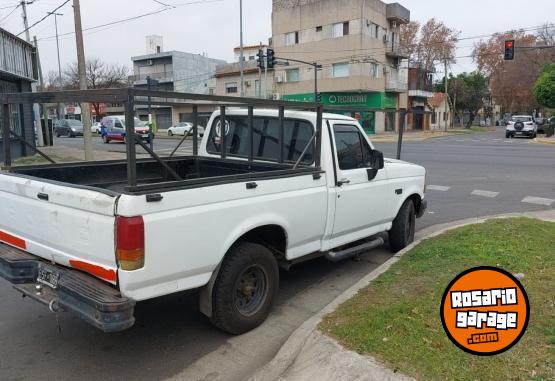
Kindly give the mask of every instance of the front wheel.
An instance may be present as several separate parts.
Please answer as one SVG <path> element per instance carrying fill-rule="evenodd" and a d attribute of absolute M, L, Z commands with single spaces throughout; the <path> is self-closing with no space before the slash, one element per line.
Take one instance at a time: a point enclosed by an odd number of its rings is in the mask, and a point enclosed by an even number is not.
<path fill-rule="evenodd" d="M 173 136 L 173 132 L 170 130 L 168 130 L 168 136 L 171 136 L 169 137 Z"/>
<path fill-rule="evenodd" d="M 389 241 L 391 250 L 396 253 L 410 244 L 414 241 L 416 217 L 414 204 L 412 200 L 409 199 L 405 201 L 393 222 L 392 228 L 389 232 Z"/>
<path fill-rule="evenodd" d="M 264 322 L 270 312 L 277 294 L 279 283 L 279 272 L 277 262 L 272 252 L 260 244 L 248 242 L 242 242 L 233 247 L 224 260 L 213 288 L 213 313 L 211 319 L 212 323 L 219 328 L 231 334 L 242 334 L 255 328 Z"/>

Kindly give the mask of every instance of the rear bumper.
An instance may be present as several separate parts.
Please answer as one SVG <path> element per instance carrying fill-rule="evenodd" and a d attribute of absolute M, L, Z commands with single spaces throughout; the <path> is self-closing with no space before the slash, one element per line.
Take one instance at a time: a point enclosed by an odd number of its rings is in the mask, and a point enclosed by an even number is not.
<path fill-rule="evenodd" d="M 124 330 L 131 327 L 134 323 L 134 301 L 121 295 L 117 290 L 102 282 L 88 275 L 76 270 L 50 264 L 26 252 L 4 244 L 0 243 L 0 276 L 13 284 L 15 289 L 23 294 L 49 307 L 51 311 L 63 310 L 74 314 L 104 332 L 115 332 Z M 58 276 L 55 288 L 42 283 L 37 282 L 39 269 L 46 269 L 57 274 Z"/>

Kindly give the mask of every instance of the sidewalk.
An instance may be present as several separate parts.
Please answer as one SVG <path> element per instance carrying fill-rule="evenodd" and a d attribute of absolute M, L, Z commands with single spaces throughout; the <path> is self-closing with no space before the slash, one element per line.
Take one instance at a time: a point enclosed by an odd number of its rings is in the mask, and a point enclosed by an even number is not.
<path fill-rule="evenodd" d="M 417 131 L 411 130 L 403 132 L 403 141 L 422 141 L 434 138 L 438 138 L 448 136 L 464 134 L 469 134 L 494 131 L 490 128 L 484 127 L 479 131 L 461 128 L 453 129 L 448 129 L 447 132 L 439 130 L 433 130 Z M 386 132 L 374 135 L 369 135 L 370 140 L 373 142 L 397 142 L 398 138 L 398 132 Z"/>
<path fill-rule="evenodd" d="M 404 255 L 422 241 L 439 235 L 449 230 L 472 224 L 482 223 L 490 219 L 500 218 L 523 217 L 535 218 L 547 221 L 555 222 L 555 210 L 534 212 L 514 213 L 478 218 L 473 218 L 430 227 L 417 232 L 415 242 L 403 250 L 372 272 L 366 276 L 309 319 L 294 332 L 284 344 L 274 358 L 251 377 L 250 381 L 285 380 L 311 380 L 316 379 L 320 381 L 329 380 L 396 380 L 403 381 L 412 379 L 384 366 L 370 356 L 362 356 L 356 353 L 345 349 L 332 339 L 319 332 L 318 326 L 324 316 L 332 312 L 387 270 Z"/>
<path fill-rule="evenodd" d="M 553 136 L 548 138 L 546 137 L 541 137 L 534 139 L 534 143 L 541 144 L 551 144 L 555 145 L 555 136 Z"/>

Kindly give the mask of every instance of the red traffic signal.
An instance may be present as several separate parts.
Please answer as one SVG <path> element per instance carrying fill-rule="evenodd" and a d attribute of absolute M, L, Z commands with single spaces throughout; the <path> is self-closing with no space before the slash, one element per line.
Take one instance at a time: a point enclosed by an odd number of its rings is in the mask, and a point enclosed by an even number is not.
<path fill-rule="evenodd" d="M 515 40 L 507 40 L 505 41 L 504 58 L 506 60 L 514 60 L 515 46 Z"/>

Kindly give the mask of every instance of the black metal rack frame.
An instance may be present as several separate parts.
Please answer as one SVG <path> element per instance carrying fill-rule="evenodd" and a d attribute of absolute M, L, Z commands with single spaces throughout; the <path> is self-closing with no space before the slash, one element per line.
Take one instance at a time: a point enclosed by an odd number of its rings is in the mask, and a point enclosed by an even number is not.
<path fill-rule="evenodd" d="M 5 168 L 11 168 L 10 136 L 13 136 L 34 150 L 50 162 L 55 163 L 50 157 L 25 141 L 10 128 L 9 105 L 75 102 L 101 103 L 120 103 L 124 105 L 126 121 L 126 136 L 134 136 L 136 139 L 126 139 L 127 190 L 134 191 L 140 191 L 143 185 L 137 185 L 137 160 L 135 143 L 137 143 L 157 161 L 175 180 L 173 186 L 186 185 L 192 180 L 184 180 L 167 164 L 165 159 L 158 155 L 136 136 L 134 129 L 135 105 L 177 106 L 191 106 L 193 122 L 192 136 L 193 140 L 193 156 L 198 157 L 198 106 L 210 106 L 219 107 L 220 113 L 220 125 L 225 127 L 226 119 L 226 108 L 231 107 L 247 108 L 249 123 L 249 147 L 248 162 L 253 162 L 253 147 L 254 109 L 277 109 L 279 120 L 279 139 L 280 153 L 277 163 L 283 166 L 284 172 L 296 171 L 300 160 L 292 166 L 284 163 L 283 151 L 284 145 L 284 126 L 285 110 L 299 110 L 314 111 L 317 115 L 314 135 L 303 152 L 315 141 L 316 147 L 315 164 L 313 170 L 320 172 L 322 124 L 323 105 L 315 103 L 282 101 L 267 100 L 254 98 L 244 98 L 146 90 L 141 90 L 130 88 L 117 89 L 85 90 L 26 93 L 9 93 L 0 95 L 0 102 L 3 108 L 2 133 L 4 147 L 4 164 Z M 221 149 L 220 158 L 226 160 L 226 134 L 222 133 L 220 145 Z M 170 159 L 188 136 L 187 133 L 170 155 Z M 297 172 L 302 173 L 307 172 L 305 168 Z"/>

